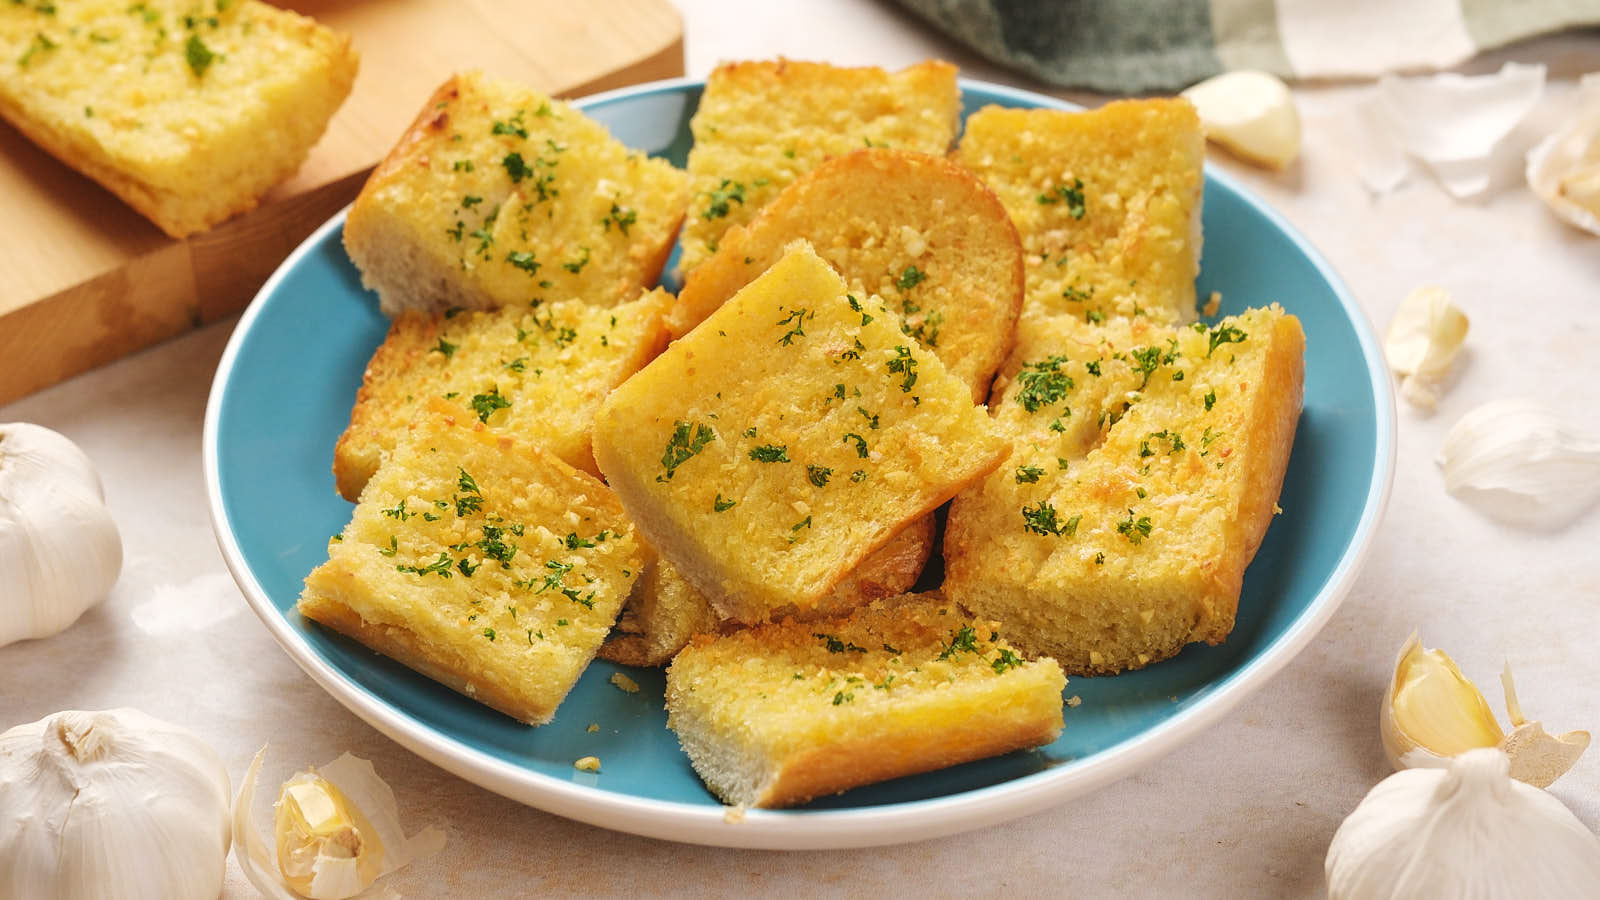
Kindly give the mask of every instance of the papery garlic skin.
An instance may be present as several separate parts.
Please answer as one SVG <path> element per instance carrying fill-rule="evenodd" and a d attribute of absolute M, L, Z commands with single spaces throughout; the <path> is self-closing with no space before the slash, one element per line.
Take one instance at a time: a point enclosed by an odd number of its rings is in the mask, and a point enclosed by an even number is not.
<path fill-rule="evenodd" d="M 215 751 L 191 731 L 125 707 L 97 712 L 67 711 L 0 733 L 0 882 L 0 897 L 52 900 L 215 900 L 221 890 L 230 838 L 228 815 L 229 782 L 225 767 Z"/>
<path fill-rule="evenodd" d="M 1301 125 L 1290 89 L 1279 77 L 1263 71 L 1239 70 L 1214 76 L 1190 87 L 1180 94 L 1196 106 L 1205 135 L 1248 161 L 1282 169 L 1297 159 L 1301 146 Z"/>
<path fill-rule="evenodd" d="M 117 527 L 106 507 L 101 482 L 87 456 L 70 439 L 41 426 L 25 423 L 0 424 L 0 647 L 19 640 L 50 636 L 70 626 L 83 612 L 104 598 L 118 577 L 122 563 L 122 546 Z"/>
<path fill-rule="evenodd" d="M 1452 301 L 1449 293 L 1443 287 L 1427 286 L 1412 291 L 1400 304 L 1391 320 L 1384 343 L 1385 356 L 1391 367 L 1402 376 L 1400 395 L 1416 406 L 1430 410 L 1436 407 L 1443 380 L 1465 340 L 1470 325 L 1466 316 Z"/>
<path fill-rule="evenodd" d="M 1530 150 L 1527 157 L 1526 177 L 1530 187 L 1554 213 L 1577 228 L 1600 236 L 1600 73 L 1591 73 L 1581 78 L 1575 110 L 1564 125 Z"/>
<path fill-rule="evenodd" d="M 1553 795 L 1509 778 L 1506 754 L 1494 749 L 1472 749 L 1454 759 L 1448 769 L 1415 769 L 1398 772 L 1376 785 L 1335 832 L 1324 864 L 1330 900 L 1432 900 L 1436 898 L 1572 898 L 1592 896 L 1600 880 L 1600 841 Z"/>
<path fill-rule="evenodd" d="M 1576 423 L 1530 400 L 1512 399 L 1487 402 L 1463 416 L 1448 432 L 1436 461 L 1443 473 L 1447 491 L 1495 519 L 1532 529 L 1551 530 L 1567 525 L 1600 500 L 1600 436 L 1584 433 Z"/>
<path fill-rule="evenodd" d="M 231 817 L 236 861 L 252 885 L 270 900 L 297 900 L 301 897 L 325 900 L 372 896 L 367 889 L 380 877 L 441 850 L 445 843 L 444 831 L 430 826 L 409 837 L 403 831 L 394 794 L 368 761 L 346 754 L 309 772 L 296 773 L 284 785 L 275 819 L 277 853 L 265 840 L 252 815 L 255 792 L 265 754 L 265 746 L 255 755 L 234 800 Z M 335 840 L 327 842 L 318 839 L 318 830 Z M 284 801 L 291 800 L 297 808 L 286 812 Z M 367 852 L 346 853 L 358 846 Z M 370 891 L 387 890 L 381 884 Z M 306 890 L 298 894 L 290 885 Z"/>

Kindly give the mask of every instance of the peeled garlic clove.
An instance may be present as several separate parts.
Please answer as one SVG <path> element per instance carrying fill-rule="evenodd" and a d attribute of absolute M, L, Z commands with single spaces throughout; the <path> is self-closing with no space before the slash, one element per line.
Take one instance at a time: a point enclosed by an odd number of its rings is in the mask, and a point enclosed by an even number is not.
<path fill-rule="evenodd" d="M 295 900 L 297 894 L 317 900 L 342 900 L 360 895 L 380 877 L 444 848 L 445 834 L 432 826 L 408 838 L 400 825 L 398 806 L 391 789 L 379 778 L 369 762 L 346 754 L 326 765 L 292 777 L 284 784 L 275 818 L 276 854 L 269 847 L 251 816 L 255 790 L 266 747 L 257 753 L 234 801 L 232 821 L 237 861 L 251 884 L 272 900 Z"/>
<path fill-rule="evenodd" d="M 1451 300 L 1449 293 L 1441 287 L 1429 286 L 1412 291 L 1400 304 L 1391 320 L 1384 344 L 1385 355 L 1391 367 L 1402 376 L 1401 393 L 1410 403 L 1430 409 L 1436 405 L 1440 383 L 1459 352 L 1468 331 L 1468 318 Z"/>
<path fill-rule="evenodd" d="M 229 780 L 218 754 L 194 733 L 131 708 L 98 711 L 66 711 L 0 733 L 0 897 L 61 900 L 115 897 L 121 900 L 214 900 L 222 890 L 229 842 L 228 811 Z"/>
<path fill-rule="evenodd" d="M 1570 523 L 1600 499 L 1600 437 L 1586 435 L 1560 415 L 1527 400 L 1503 400 L 1486 403 L 1463 416 L 1449 431 L 1436 461 L 1443 471 L 1447 491 L 1500 521 L 1535 529 L 1555 529 Z"/>
<path fill-rule="evenodd" d="M 1267 72 L 1243 70 L 1216 75 L 1181 92 L 1197 109 L 1206 137 L 1222 145 L 1247 160 L 1277 168 L 1287 167 L 1298 156 L 1301 142 L 1301 126 L 1291 91 L 1281 79 Z"/>
<path fill-rule="evenodd" d="M 1511 777 L 1539 788 L 1547 787 L 1573 766 L 1590 743 L 1590 734 L 1585 731 L 1573 731 L 1559 736 L 1548 733 L 1539 722 L 1525 721 L 1516 693 L 1510 667 L 1508 663 L 1502 672 L 1501 677 L 1508 713 L 1514 729 L 1499 744 L 1511 759 Z"/>
<path fill-rule="evenodd" d="M 1591 896 L 1600 879 L 1600 841 L 1554 796 L 1508 777 L 1510 762 L 1499 749 L 1473 748 L 1450 762 L 1448 769 L 1419 769 L 1397 772 L 1375 786 L 1335 832 L 1324 864 L 1330 900 L 1348 900 L 1465 897 L 1493 898 L 1508 897 L 1571 898 Z"/>
<path fill-rule="evenodd" d="M 41 426 L 25 423 L 0 424 L 0 647 L 18 640 L 46 637 L 69 627 L 83 612 L 104 598 L 118 577 L 122 562 L 122 546 L 118 530 L 106 507 L 100 480 L 87 456 L 68 438 Z"/>
<path fill-rule="evenodd" d="M 1463 676 L 1452 659 L 1441 650 L 1422 648 L 1417 632 L 1413 632 L 1401 649 L 1380 715 L 1380 734 L 1389 762 L 1397 769 L 1447 765 L 1449 758 L 1474 747 L 1495 747 L 1505 736 L 1481 692 Z"/>
<path fill-rule="evenodd" d="M 1528 153 L 1526 172 L 1528 184 L 1553 212 L 1574 226 L 1600 236 L 1600 73 L 1591 73 L 1581 78 L 1576 109 L 1565 125 L 1539 143 Z"/>

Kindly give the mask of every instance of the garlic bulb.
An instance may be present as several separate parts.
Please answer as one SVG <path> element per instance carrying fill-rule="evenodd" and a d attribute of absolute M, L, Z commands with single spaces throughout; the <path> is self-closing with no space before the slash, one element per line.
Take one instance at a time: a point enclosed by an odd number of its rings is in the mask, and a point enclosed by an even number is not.
<path fill-rule="evenodd" d="M 378 777 L 370 762 L 345 754 L 327 765 L 293 775 L 282 787 L 275 814 L 275 855 L 251 818 L 255 790 L 266 747 L 255 755 L 234 802 L 232 822 L 236 858 L 249 881 L 271 900 L 293 900 L 297 895 L 319 900 L 344 900 L 358 895 L 385 874 L 439 851 L 446 841 L 443 832 L 431 826 L 408 838 L 403 831 L 393 791 Z"/>
<path fill-rule="evenodd" d="M 1499 749 L 1472 749 L 1453 760 L 1448 769 L 1421 769 L 1398 772 L 1376 785 L 1335 832 L 1324 864 L 1330 900 L 1408 900 L 1412 898 L 1574 898 L 1590 896 L 1600 881 L 1600 841 L 1553 795 L 1508 778 L 1509 761 Z"/>
<path fill-rule="evenodd" d="M 1576 730 L 1559 736 L 1547 733 L 1539 722 L 1526 722 L 1518 702 L 1508 663 L 1502 674 L 1502 683 L 1513 730 L 1508 734 L 1501 729 L 1481 692 L 1461 673 L 1451 658 L 1440 650 L 1423 648 L 1415 631 L 1401 649 L 1380 714 L 1380 735 L 1388 760 L 1396 769 L 1449 766 L 1452 758 L 1474 748 L 1501 748 L 1509 757 L 1511 778 L 1542 788 L 1552 783 L 1573 765 L 1590 743 L 1590 734 Z"/>
<path fill-rule="evenodd" d="M 1205 80 L 1183 91 L 1182 95 L 1196 106 L 1206 137 L 1226 147 L 1248 161 L 1277 168 L 1287 167 L 1298 155 L 1301 143 L 1301 126 L 1290 89 L 1280 78 L 1267 72 L 1242 70 L 1224 73 Z"/>
<path fill-rule="evenodd" d="M 49 429 L 26 423 L 0 424 L 0 647 L 18 640 L 50 636 L 70 626 L 84 611 L 105 597 L 118 577 L 122 562 L 122 547 L 117 528 L 105 506 L 100 481 L 86 455 L 69 439 Z"/>
<path fill-rule="evenodd" d="M 1591 233 L 1600 235 L 1600 73 L 1591 73 L 1581 78 L 1577 107 L 1565 126 L 1550 135 L 1528 152 L 1526 177 L 1530 186 L 1552 211 L 1569 223 Z"/>
<path fill-rule="evenodd" d="M 1436 406 L 1442 380 L 1459 351 L 1468 332 L 1468 318 L 1453 303 L 1448 292 L 1441 287 L 1431 286 L 1412 291 L 1401 303 L 1391 321 L 1384 344 L 1385 355 L 1391 367 L 1402 376 L 1400 394 L 1410 402 L 1427 410 Z"/>
<path fill-rule="evenodd" d="M 229 842 L 228 776 L 219 756 L 193 732 L 127 708 L 96 712 L 64 711 L 0 735 L 0 896 L 46 900 L 215 900 L 221 891 Z"/>
<path fill-rule="evenodd" d="M 1529 528 L 1554 529 L 1569 524 L 1600 499 L 1600 436 L 1588 435 L 1557 414 L 1528 400 L 1502 400 L 1486 403 L 1463 416 L 1449 431 L 1435 462 L 1442 468 L 1447 491 L 1496 519 Z"/>

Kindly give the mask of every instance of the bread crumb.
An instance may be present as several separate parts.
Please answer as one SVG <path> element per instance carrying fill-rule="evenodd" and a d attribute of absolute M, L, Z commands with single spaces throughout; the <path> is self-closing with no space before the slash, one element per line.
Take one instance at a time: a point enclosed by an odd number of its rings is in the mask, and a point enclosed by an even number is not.
<path fill-rule="evenodd" d="M 1222 297 L 1220 291 L 1212 291 L 1202 308 L 1202 314 L 1206 316 L 1214 316 L 1219 311 Z"/>
<path fill-rule="evenodd" d="M 742 804 L 725 807 L 724 816 L 724 822 L 728 824 L 741 824 L 745 821 L 746 813 L 746 807 Z"/>
<path fill-rule="evenodd" d="M 610 679 L 610 682 L 625 693 L 636 693 L 640 690 L 640 686 L 635 681 L 625 674 L 619 672 L 613 674 Z"/>
<path fill-rule="evenodd" d="M 600 730 L 597 723 L 590 723 L 587 727 L 586 731 L 589 733 L 596 733 Z"/>
<path fill-rule="evenodd" d="M 1081 696 L 1077 695 L 1073 695 L 1066 700 L 1066 705 L 1071 708 L 1076 708 L 1082 704 Z"/>
<path fill-rule="evenodd" d="M 575 761 L 574 767 L 579 770 L 589 772 L 598 772 L 601 767 L 601 763 L 598 757 L 592 756 L 586 756 Z"/>

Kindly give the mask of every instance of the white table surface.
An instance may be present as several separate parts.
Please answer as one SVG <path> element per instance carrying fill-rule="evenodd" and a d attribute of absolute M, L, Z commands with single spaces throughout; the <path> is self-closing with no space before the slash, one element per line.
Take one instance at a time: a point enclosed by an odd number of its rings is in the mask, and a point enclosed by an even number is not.
<path fill-rule="evenodd" d="M 213 742 L 237 783 L 257 747 L 272 743 L 262 789 L 270 794 L 291 770 L 351 751 L 370 759 L 395 788 L 411 827 L 434 821 L 450 833 L 444 853 L 389 880 L 405 896 L 652 895 L 869 895 L 994 896 L 1320 896 L 1325 848 L 1339 822 L 1388 770 L 1378 742 L 1376 711 L 1398 646 L 1415 626 L 1429 646 L 1444 647 L 1501 708 L 1495 676 L 1507 658 L 1516 668 L 1523 707 L 1555 730 L 1600 726 L 1600 512 L 1558 533 L 1531 533 L 1496 525 L 1447 495 L 1432 460 L 1450 423 L 1480 402 L 1529 395 L 1600 427 L 1600 241 L 1558 223 L 1520 184 L 1520 151 L 1557 119 L 1579 73 L 1600 69 L 1600 37 L 1591 32 L 1530 43 L 1474 61 L 1467 71 L 1490 71 L 1506 59 L 1547 62 L 1553 81 L 1528 127 L 1514 136 L 1499 191 L 1482 203 L 1455 202 L 1425 175 L 1380 198 L 1361 186 L 1343 114 L 1367 85 L 1298 87 L 1305 155 L 1287 175 L 1262 174 L 1214 152 L 1212 161 L 1264 197 L 1322 249 L 1381 328 L 1405 293 L 1425 283 L 1446 285 L 1471 318 L 1471 336 L 1451 389 L 1434 416 L 1400 406 L 1398 465 L 1393 496 L 1366 567 L 1341 609 L 1308 649 L 1265 687 L 1214 727 L 1132 777 L 1034 816 L 946 839 L 857 851 L 784 853 L 694 847 L 609 832 L 518 805 L 437 769 L 380 735 L 329 698 L 280 651 L 247 607 L 223 565 L 208 522 L 201 466 L 201 424 L 211 377 L 234 322 L 227 320 L 1 408 L 0 422 L 30 420 L 77 440 L 97 464 L 127 549 L 122 577 L 107 600 L 58 637 L 0 648 L 0 730 L 62 710 L 130 705 L 193 728 Z M 893 5 L 865 0 L 770 4 L 685 0 L 688 73 L 702 77 L 720 59 L 774 56 L 896 67 L 935 55 L 958 63 L 968 76 L 1039 88 L 969 55 Z M 1600 829 L 1600 757 L 1592 752 L 1552 790 L 1591 828 Z M 231 860 L 224 897 L 256 896 Z"/>

